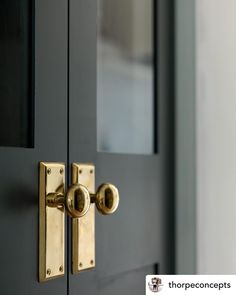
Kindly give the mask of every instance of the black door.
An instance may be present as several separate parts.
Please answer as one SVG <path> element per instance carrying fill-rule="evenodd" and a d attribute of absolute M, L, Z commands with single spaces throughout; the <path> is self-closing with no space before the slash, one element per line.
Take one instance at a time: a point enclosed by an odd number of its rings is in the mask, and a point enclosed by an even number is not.
<path fill-rule="evenodd" d="M 172 1 L 133 1 L 109 0 L 105 1 L 83 0 L 2 0 L 0 6 L 0 113 L 0 140 L 1 186 L 0 227 L 1 238 L 0 251 L 1 277 L 1 294 L 72 294 L 102 294 L 144 294 L 145 275 L 155 273 L 172 273 L 174 269 L 174 212 L 173 111 L 173 91 L 172 28 L 173 12 Z M 94 163 L 96 171 L 96 184 L 110 182 L 116 185 L 120 192 L 120 206 L 114 215 L 107 217 L 96 214 L 96 268 L 76 275 L 71 274 L 71 221 L 67 217 L 65 276 L 42 283 L 38 283 L 38 235 L 39 221 L 38 164 L 42 162 L 63 162 L 67 164 L 68 186 L 71 181 L 70 167 L 73 162 Z"/>
<path fill-rule="evenodd" d="M 170 1 L 156 1 L 84 0 L 70 0 L 69 39 L 69 164 L 73 162 L 94 162 L 96 170 L 96 186 L 104 182 L 110 182 L 116 185 L 120 192 L 120 206 L 114 215 L 105 217 L 97 213 L 96 220 L 96 269 L 73 276 L 69 271 L 69 294 L 102 294 L 144 294 L 145 286 L 145 275 L 158 273 L 174 273 L 173 200 L 174 185 L 173 140 L 173 85 L 172 32 L 173 8 Z M 71 249 L 71 238 L 69 238 L 69 249 Z"/>
<path fill-rule="evenodd" d="M 1 114 L 0 125 L 0 154 L 1 172 L 0 183 L 1 189 L 0 196 L 0 231 L 1 235 L 0 252 L 1 275 L 0 282 L 1 294 L 7 295 L 17 294 L 21 295 L 26 294 L 59 294 L 63 295 L 67 294 L 67 278 L 65 277 L 41 285 L 38 280 L 38 162 L 43 161 L 67 162 L 67 156 L 67 19 L 67 0 L 36 0 L 34 5 L 32 0 L 1 0 L 0 5 L 0 98 L 0 110 Z"/>

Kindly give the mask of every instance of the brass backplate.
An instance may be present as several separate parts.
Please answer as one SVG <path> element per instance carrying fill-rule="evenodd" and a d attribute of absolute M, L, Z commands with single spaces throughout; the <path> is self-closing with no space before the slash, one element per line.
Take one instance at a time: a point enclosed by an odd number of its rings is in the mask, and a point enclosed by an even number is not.
<path fill-rule="evenodd" d="M 65 265 L 64 261 L 65 229 L 65 211 L 64 207 L 59 208 L 53 208 L 46 206 L 46 198 L 49 193 L 59 192 L 64 193 L 65 185 L 65 165 L 61 163 L 48 163 L 40 162 L 40 170 L 39 203 L 39 281 L 42 282 L 64 275 Z"/>
<path fill-rule="evenodd" d="M 91 204 L 89 210 L 85 216 L 76 219 L 72 219 L 72 257 L 72 272 L 73 274 L 90 269 L 95 267 L 95 205 Z M 88 189 L 90 193 L 94 193 L 95 189 L 95 169 L 94 165 L 90 164 L 81 164 L 73 163 L 72 166 L 72 183 L 74 184 L 78 183 L 84 185 Z"/>

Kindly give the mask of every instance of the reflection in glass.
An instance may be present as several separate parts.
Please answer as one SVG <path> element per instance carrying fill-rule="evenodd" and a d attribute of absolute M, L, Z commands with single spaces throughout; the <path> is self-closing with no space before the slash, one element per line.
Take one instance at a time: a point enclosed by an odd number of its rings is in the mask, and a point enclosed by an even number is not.
<path fill-rule="evenodd" d="M 32 92 L 33 85 L 32 70 L 32 32 L 33 28 L 32 23 L 32 0 L 1 0 L 0 3 L 0 146 L 32 147 L 33 143 L 32 132 L 33 132 L 32 119 L 33 115 L 32 108 L 33 103 Z"/>
<path fill-rule="evenodd" d="M 154 152 L 154 129 L 153 124 L 154 118 L 153 103 L 154 101 L 153 88 L 153 13 L 152 0 L 98 0 L 98 12 L 97 69 L 97 116 L 98 150 L 106 152 L 123 153 L 150 154 Z"/>

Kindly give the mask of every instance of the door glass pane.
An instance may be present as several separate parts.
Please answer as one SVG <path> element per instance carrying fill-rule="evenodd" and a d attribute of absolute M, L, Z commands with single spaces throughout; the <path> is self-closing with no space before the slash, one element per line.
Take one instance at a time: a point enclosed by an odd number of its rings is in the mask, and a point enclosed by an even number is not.
<path fill-rule="evenodd" d="M 32 107 L 33 103 L 32 91 L 33 87 L 32 68 L 32 32 L 33 28 L 32 23 L 32 0 L 1 0 L 0 3 L 0 146 L 7 146 L 32 147 L 33 143 L 32 133 L 33 129 L 32 123 L 33 111 Z"/>
<path fill-rule="evenodd" d="M 153 4 L 152 0 L 98 0 L 98 28 L 97 51 L 97 120 L 98 150 L 107 152 L 122 153 L 149 154 L 154 153 L 154 95 L 153 78 L 154 74 L 153 65 Z"/>

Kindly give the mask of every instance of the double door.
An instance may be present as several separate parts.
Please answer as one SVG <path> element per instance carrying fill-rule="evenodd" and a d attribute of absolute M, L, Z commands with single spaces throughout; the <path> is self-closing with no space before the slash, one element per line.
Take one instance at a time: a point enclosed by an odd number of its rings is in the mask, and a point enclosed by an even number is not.
<path fill-rule="evenodd" d="M 171 1 L 147 1 L 143 7 L 143 1 L 45 0 L 3 0 L 0 5 L 1 13 L 1 41 L 0 57 L 2 66 L 0 72 L 1 80 L 0 159 L 1 167 L 0 188 L 0 234 L 1 294 L 42 294 L 47 295 L 102 294 L 144 294 L 145 274 L 174 273 L 174 164 L 173 103 L 172 19 L 173 9 Z M 95 239 L 96 265 L 94 269 L 72 275 L 72 240 L 70 216 L 65 219 L 65 275 L 43 283 L 38 282 L 39 254 L 39 164 L 43 162 L 65 163 L 66 188 L 72 183 L 71 163 L 93 163 L 96 170 L 96 187 L 102 182 L 111 182 L 119 188 L 120 204 L 117 212 L 108 218 L 96 213 L 96 235 Z"/>

